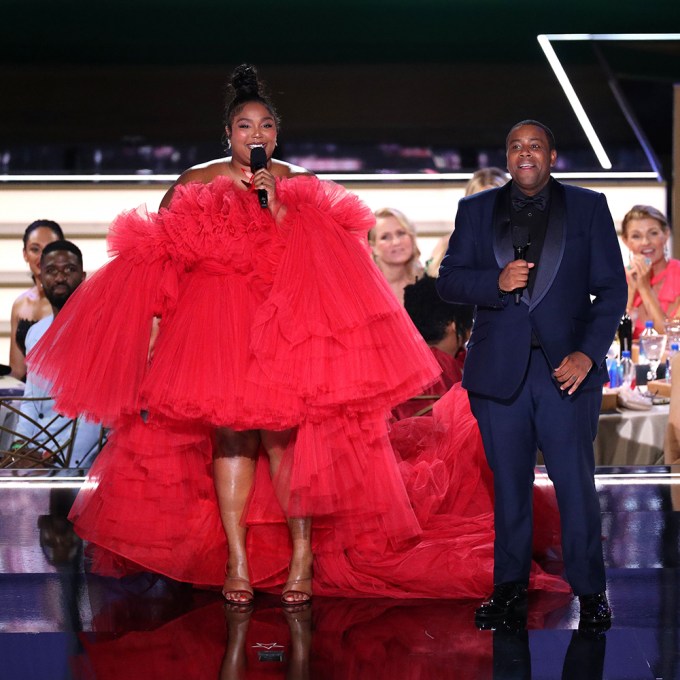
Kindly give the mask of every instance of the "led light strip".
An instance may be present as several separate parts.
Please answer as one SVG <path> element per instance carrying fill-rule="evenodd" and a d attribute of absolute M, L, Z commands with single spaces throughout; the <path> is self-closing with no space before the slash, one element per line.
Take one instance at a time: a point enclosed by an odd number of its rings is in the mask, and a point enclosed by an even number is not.
<path fill-rule="evenodd" d="M 536 37 L 565 94 L 577 117 L 603 169 L 611 169 L 612 165 L 564 69 L 552 46 L 550 41 L 671 41 L 680 40 L 680 34 L 676 33 L 656 34 L 541 34 Z M 655 178 L 659 179 L 658 174 L 654 173 Z"/>
<path fill-rule="evenodd" d="M 604 34 L 545 34 L 545 37 L 551 41 L 648 41 L 671 41 L 680 40 L 680 33 L 660 33 L 656 34 L 634 33 L 626 34 L 622 33 Z"/>
<path fill-rule="evenodd" d="M 41 174 L 11 175 L 0 175 L 0 183 L 91 183 L 95 184 L 118 183 L 134 183 L 145 184 L 174 182 L 179 175 L 138 175 L 134 174 L 108 175 L 95 174 L 89 175 L 51 175 Z M 433 182 L 466 181 L 472 177 L 472 173 L 396 173 L 392 174 L 346 173 L 317 173 L 318 179 L 340 182 L 361 182 L 384 183 L 414 181 L 426 183 Z M 656 172 L 645 171 L 639 172 L 556 172 L 551 174 L 556 178 L 581 180 L 586 179 L 658 180 Z"/>
<path fill-rule="evenodd" d="M 623 474 L 614 473 L 610 474 L 606 473 L 595 473 L 596 486 L 600 487 L 611 486 L 631 485 L 635 486 L 646 485 L 665 485 L 680 486 L 680 473 L 672 472 L 667 473 L 659 473 L 647 474 L 643 473 Z"/>
<path fill-rule="evenodd" d="M 81 489 L 85 481 L 85 477 L 72 477 L 68 481 L 60 482 L 53 480 L 49 480 L 37 478 L 29 478 L 21 479 L 17 478 L 7 479 L 0 479 L 0 490 L 9 489 Z"/>
<path fill-rule="evenodd" d="M 598 488 L 613 486 L 633 485 L 642 486 L 680 486 L 680 472 L 667 472 L 665 473 L 595 473 L 595 481 Z M 93 481 L 87 482 L 86 477 L 71 477 L 61 480 L 56 478 L 48 479 L 38 477 L 14 478 L 0 478 L 0 490 L 5 489 L 71 489 L 78 490 L 85 487 L 92 488 L 97 486 L 99 482 Z M 536 478 L 535 485 L 540 486 L 549 486 L 553 483 L 545 476 L 541 475 Z"/>
<path fill-rule="evenodd" d="M 600 164 L 604 169 L 609 170 L 612 168 L 612 164 L 607 155 L 602 144 L 581 103 L 570 81 L 547 36 L 545 35 L 538 35 L 537 39 L 566 96 L 580 123 L 597 157 Z"/>

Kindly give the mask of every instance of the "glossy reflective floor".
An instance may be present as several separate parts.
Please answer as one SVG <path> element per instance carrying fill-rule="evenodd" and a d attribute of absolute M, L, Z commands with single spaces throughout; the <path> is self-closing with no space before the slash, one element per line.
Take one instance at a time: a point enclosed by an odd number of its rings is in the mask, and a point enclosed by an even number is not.
<path fill-rule="evenodd" d="M 437 600 L 414 601 L 316 598 L 311 607 L 299 612 L 283 612 L 275 596 L 259 595 L 251 612 L 226 609 L 217 592 L 197 590 L 147 574 L 121 581 L 86 574 L 84 550 L 65 517 L 82 478 L 0 476 L 0 679 L 187 679 L 268 678 L 434 680 L 441 678 L 470 679 L 589 679 L 672 680 L 680 677 L 680 470 L 662 467 L 639 469 L 599 469 L 597 479 L 601 502 L 609 594 L 615 616 L 611 630 L 603 634 L 577 631 L 577 604 L 568 597 L 532 596 L 526 630 L 477 631 L 472 621 L 476 602 Z"/>

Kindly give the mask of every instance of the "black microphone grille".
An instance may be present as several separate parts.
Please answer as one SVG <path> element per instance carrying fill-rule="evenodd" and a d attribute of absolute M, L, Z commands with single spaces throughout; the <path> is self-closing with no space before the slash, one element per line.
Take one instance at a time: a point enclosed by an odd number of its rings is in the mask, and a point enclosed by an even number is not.
<path fill-rule="evenodd" d="M 251 171 L 254 172 L 262 168 L 266 167 L 267 163 L 267 156 L 264 147 L 260 146 L 256 146 L 251 149 L 250 160 Z"/>
<path fill-rule="evenodd" d="M 512 240 L 513 248 L 526 248 L 529 244 L 529 230 L 528 226 L 512 225 Z"/>

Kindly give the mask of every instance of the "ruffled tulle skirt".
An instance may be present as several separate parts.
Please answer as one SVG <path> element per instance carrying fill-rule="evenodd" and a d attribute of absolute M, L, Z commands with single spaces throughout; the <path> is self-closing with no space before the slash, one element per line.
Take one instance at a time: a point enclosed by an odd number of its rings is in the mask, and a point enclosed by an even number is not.
<path fill-rule="evenodd" d="M 337 467 L 321 474 L 329 490 L 328 512 L 313 514 L 314 593 L 334 596 L 478 598 L 488 594 L 493 584 L 493 497 L 491 474 L 485 462 L 478 428 L 469 408 L 466 392 L 457 385 L 436 404 L 433 416 L 408 419 L 391 424 L 390 434 L 376 422 L 364 423 L 366 428 L 342 433 L 355 440 L 363 478 L 361 487 L 352 488 L 343 478 L 353 479 L 355 473 L 345 467 L 354 463 L 340 458 Z M 79 494 L 71 514 L 77 531 L 106 550 L 93 549 L 94 567 L 98 573 L 117 576 L 144 569 L 205 586 L 219 586 L 223 583 L 227 549 L 212 479 L 212 451 L 209 431 L 172 431 L 138 419 L 118 431 L 95 463 L 86 488 Z M 274 591 L 286 580 L 291 545 L 277 487 L 281 479 L 270 480 L 267 456 L 262 452 L 257 465 L 255 486 L 244 519 L 249 528 L 247 548 L 253 586 Z M 534 551 L 539 557 L 559 545 L 559 519 L 552 487 L 541 477 L 535 486 L 536 524 Z M 531 587 L 565 592 L 569 589 L 565 582 L 533 565 Z M 280 473 L 285 480 L 282 488 L 295 488 L 287 476 L 302 476 L 309 471 L 284 457 Z M 330 434 L 321 430 L 308 433 L 315 441 L 332 441 Z M 342 503 L 334 496 L 342 488 Z"/>

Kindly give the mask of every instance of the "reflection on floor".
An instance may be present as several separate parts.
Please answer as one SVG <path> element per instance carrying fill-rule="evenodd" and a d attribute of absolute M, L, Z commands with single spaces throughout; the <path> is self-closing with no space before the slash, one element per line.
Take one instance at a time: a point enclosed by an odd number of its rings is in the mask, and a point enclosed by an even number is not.
<path fill-rule="evenodd" d="M 616 616 L 611 629 L 604 634 L 577 630 L 577 604 L 567 596 L 532 595 L 527 628 L 480 631 L 472 623 L 476 602 L 437 600 L 414 601 L 316 598 L 311 607 L 284 612 L 274 596 L 259 595 L 252 611 L 225 607 L 217 592 L 196 589 L 147 574 L 119 581 L 85 573 L 82 546 L 65 517 L 82 479 L 58 475 L 51 478 L 0 476 L 0 678 L 111 679 L 235 678 L 413 679 L 592 679 L 680 679 L 680 471 L 660 467 L 640 469 L 600 469 L 597 480 L 603 514 L 603 530 L 610 599 Z"/>

